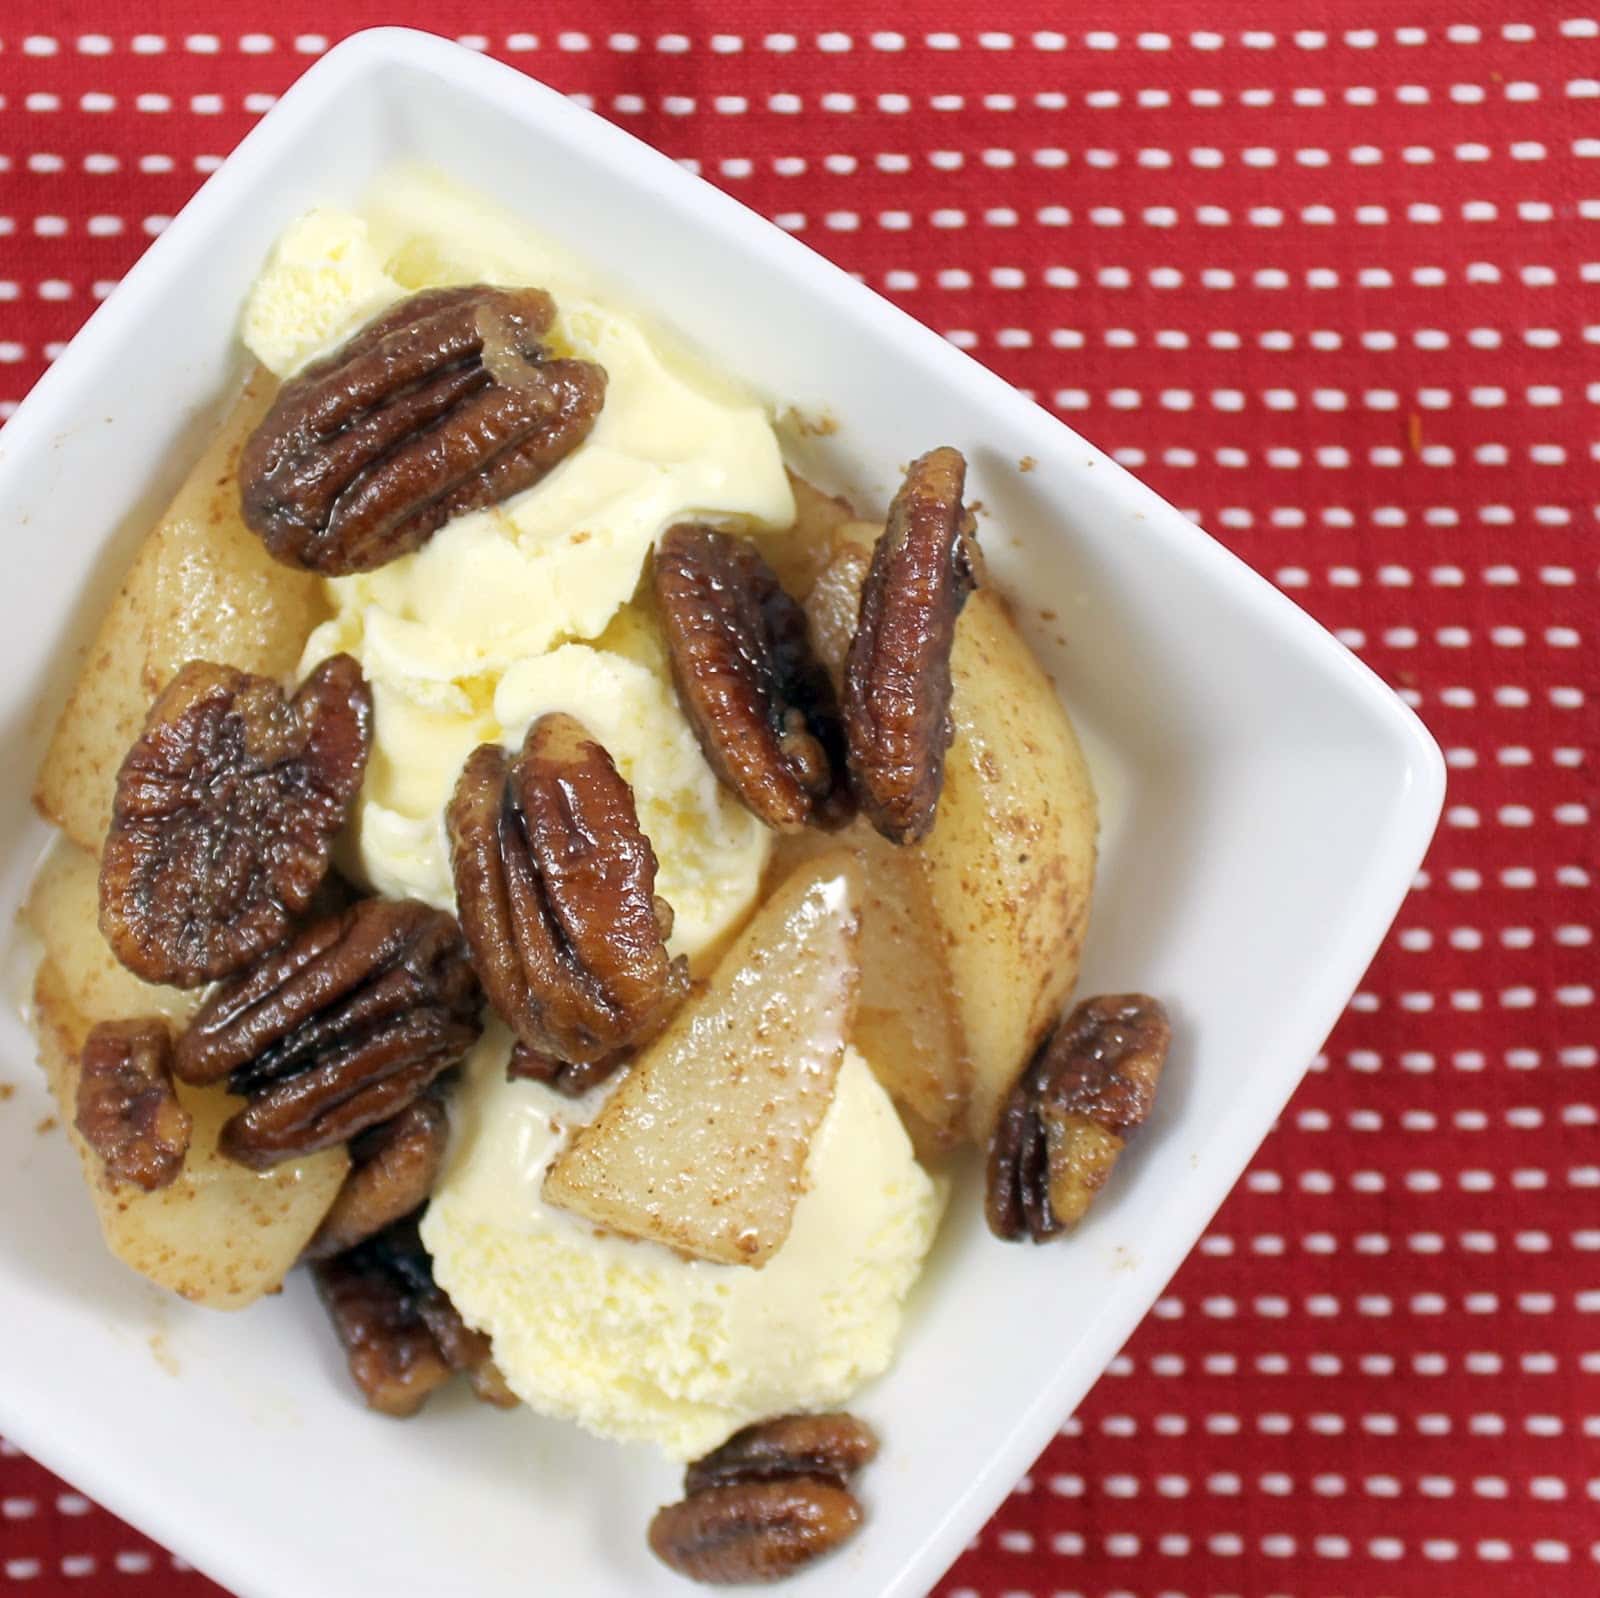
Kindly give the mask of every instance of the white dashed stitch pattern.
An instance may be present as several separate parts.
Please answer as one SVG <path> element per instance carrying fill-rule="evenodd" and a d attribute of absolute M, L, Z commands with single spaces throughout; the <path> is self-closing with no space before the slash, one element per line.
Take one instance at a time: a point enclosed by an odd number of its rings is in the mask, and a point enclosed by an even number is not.
<path fill-rule="evenodd" d="M 1070 418 L 1307 606 L 1427 719 L 1444 747 L 1451 789 L 1437 846 L 1371 974 L 1257 1163 L 1131 1345 L 940 1592 L 941 1598 L 1345 1593 L 1367 1598 L 1402 1589 L 1588 1591 L 1600 1546 L 1585 1517 L 1600 1500 L 1600 1472 L 1573 1464 L 1600 1434 L 1595 1329 L 1597 1050 L 1592 894 L 1596 407 L 1600 254 L 1584 231 L 1600 219 L 1595 8 L 1410 7 L 1392 19 L 1286 3 L 1248 16 L 1146 6 L 1060 18 L 807 12 L 766 24 L 606 6 L 458 16 L 462 43 L 526 66 L 722 183 Z M 0 87 L 17 135 L 1 153 L 0 418 L 252 118 L 343 30 L 332 11 L 153 21 L 71 30 L 40 0 L 15 0 L 19 16 L 0 29 Z M 0 1587 L 187 1591 L 180 1571 L 40 1476 L 10 1486 L 15 1451 L 0 1446 Z M 43 1524 L 90 1531 L 100 1538 L 26 1544 Z"/>

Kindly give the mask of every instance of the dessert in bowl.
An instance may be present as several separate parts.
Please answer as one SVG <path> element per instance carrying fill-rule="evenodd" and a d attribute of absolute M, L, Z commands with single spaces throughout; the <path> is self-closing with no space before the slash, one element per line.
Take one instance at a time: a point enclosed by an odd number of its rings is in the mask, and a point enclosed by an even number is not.
<path fill-rule="evenodd" d="M 1151 1105 L 1168 1040 L 1160 1005 L 1136 996 L 1082 1004 L 1059 1026 L 1088 927 L 1097 841 L 1095 792 L 1070 721 L 984 570 L 961 450 L 942 444 L 909 463 L 882 525 L 788 471 L 769 408 L 640 313 L 597 293 L 584 265 L 493 204 L 422 169 L 388 173 L 356 211 L 313 210 L 287 227 L 252 287 L 240 334 L 258 365 L 114 598 L 41 767 L 36 802 L 60 832 L 26 911 L 43 949 L 32 1002 L 41 1052 L 113 1251 L 153 1281 L 205 1306 L 238 1308 L 311 1269 L 367 1403 L 410 1416 L 455 1372 L 478 1394 L 695 1463 L 650 1535 L 664 1561 L 706 1581 L 773 1579 L 829 1551 L 860 1525 L 849 1482 L 877 1449 L 866 1425 L 834 1409 L 891 1366 L 906 1302 L 940 1227 L 954 1150 L 985 1150 L 991 1230 L 1043 1242 L 1075 1224 Z"/>
<path fill-rule="evenodd" d="M 1172 1005 L 1175 1053 L 1131 1178 L 1112 1181 L 1071 1244 L 1042 1251 L 1000 1246 L 983 1224 L 982 1163 L 957 1154 L 935 1249 L 902 1314 L 893 1370 L 848 1401 L 880 1434 L 880 1458 L 853 1480 L 872 1529 L 795 1584 L 813 1591 L 925 1592 L 1030 1463 L 1153 1301 L 1259 1143 L 1387 928 L 1438 814 L 1443 767 L 1416 719 L 1314 622 L 1091 445 L 957 350 L 723 194 L 522 74 L 433 38 L 385 29 L 343 43 L 305 74 L 157 241 L 6 425 L 0 502 L 33 551 L 28 582 L 2 592 L 0 700 L 36 755 L 110 591 L 244 375 L 240 312 L 276 238 L 311 207 L 358 210 L 379 173 L 421 158 L 560 238 L 605 274 L 614 302 L 667 316 L 711 362 L 777 402 L 785 461 L 878 517 L 896 494 L 905 462 L 938 441 L 965 446 L 989 583 L 1072 708 L 1100 792 L 1101 836 L 1084 991 L 1148 985 Z M 19 1222 L 0 1245 L 0 1271 L 13 1311 L 0 1339 L 16 1379 L 0 1387 L 0 1423 L 12 1439 L 239 1593 L 302 1598 L 380 1581 L 392 1590 L 522 1591 L 533 1559 L 547 1586 L 616 1594 L 677 1589 L 636 1531 L 680 1487 L 659 1449 L 593 1441 L 578 1427 L 476 1405 L 459 1381 L 404 1427 L 338 1396 L 343 1362 L 305 1270 L 241 1317 L 182 1307 L 104 1253 L 69 1151 L 32 1130 L 51 1107 L 24 1069 L 0 1129 L 0 1191 Z M 232 565 L 247 580 L 265 547 L 254 538 L 198 563 L 169 526 L 155 615 Z M 101 656 L 103 684 L 228 652 L 196 631 L 164 662 L 153 643 Z M 305 636 L 328 615 L 315 578 L 307 616 L 261 656 L 258 673 L 295 683 Z M 12 908 L 46 829 L 27 816 L 25 769 L 9 806 Z M 241 1299 L 275 1265 L 239 1239 Z M 962 611 L 951 669 L 988 609 L 980 588 Z M 218 1117 L 194 1120 L 186 1173 L 215 1141 Z M 138 734 L 146 701 L 107 746 L 113 766 Z M 21 1022 L 0 1015 L 15 1063 L 32 1052 Z M 233 621 L 274 612 L 254 599 L 210 607 Z M 948 762 L 941 812 L 948 824 L 959 771 Z M 75 923 L 97 914 L 93 869 Z M 787 583 L 782 538 L 762 542 Z M 182 1229 L 149 1252 L 181 1257 Z M 103 959 L 77 972 L 113 987 Z"/>

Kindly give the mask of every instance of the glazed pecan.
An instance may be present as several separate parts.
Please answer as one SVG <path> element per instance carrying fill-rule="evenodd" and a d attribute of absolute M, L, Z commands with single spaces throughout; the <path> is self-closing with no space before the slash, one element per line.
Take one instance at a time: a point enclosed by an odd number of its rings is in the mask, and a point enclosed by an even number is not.
<path fill-rule="evenodd" d="M 394 1117 L 359 1134 L 349 1143 L 352 1169 L 304 1253 L 305 1259 L 323 1259 L 347 1251 L 416 1209 L 430 1195 L 444 1157 L 448 1136 L 448 1119 L 442 1102 L 431 1092 L 422 1095 Z"/>
<path fill-rule="evenodd" d="M 531 1048 L 519 1040 L 514 1045 L 505 1071 L 509 1080 L 528 1080 L 542 1082 L 569 1097 L 580 1097 L 611 1075 L 621 1062 L 621 1056 L 617 1054 L 605 1055 L 594 1061 L 583 1063 L 568 1062 Z"/>
<path fill-rule="evenodd" d="M 901 844 L 919 841 L 932 829 L 943 779 L 944 757 L 952 738 L 950 657 L 957 619 L 968 595 L 977 585 L 977 558 L 972 518 L 962 503 L 966 462 L 957 450 L 943 446 L 913 461 L 888 513 L 885 531 L 876 544 L 861 600 L 858 624 L 847 655 L 844 684 L 844 714 L 850 773 L 865 814 L 882 836 Z"/>
<path fill-rule="evenodd" d="M 419 1313 L 414 1272 L 406 1270 L 406 1257 L 415 1239 L 414 1225 L 408 1215 L 388 1233 L 379 1233 L 354 1249 L 313 1265 L 313 1276 L 347 1356 L 350 1372 L 370 1407 L 396 1417 L 410 1416 L 453 1373 Z M 424 1260 L 424 1270 L 431 1286 L 431 1271 Z"/>
<path fill-rule="evenodd" d="M 445 1292 L 435 1283 L 430 1256 L 421 1242 L 418 1226 L 420 1209 L 380 1234 L 376 1249 L 390 1271 L 405 1285 L 418 1315 L 429 1330 L 451 1370 L 467 1374 L 476 1396 L 499 1407 L 509 1407 L 517 1403 L 491 1359 L 490 1342 L 485 1334 L 468 1327 Z"/>
<path fill-rule="evenodd" d="M 334 576 L 371 570 L 420 547 L 453 516 L 491 506 L 533 485 L 587 437 L 603 404 L 604 369 L 577 359 L 549 359 L 541 338 L 553 320 L 554 304 L 544 291 L 473 286 L 425 290 L 389 308 L 334 352 L 287 382 L 242 451 L 239 473 L 244 518 L 280 562 Z"/>
<path fill-rule="evenodd" d="M 658 1558 L 678 1573 L 705 1584 L 718 1585 L 776 1581 L 790 1575 L 843 1544 L 859 1529 L 863 1517 L 859 1503 L 849 1490 L 826 1481 L 802 1476 L 710 1488 L 659 1510 L 649 1528 L 649 1545 Z"/>
<path fill-rule="evenodd" d="M 712 769 L 754 814 L 774 829 L 793 832 L 809 824 L 832 829 L 847 822 L 855 809 L 846 773 L 844 737 L 833 682 L 812 646 L 804 611 L 782 587 L 776 574 L 752 541 L 697 523 L 680 523 L 666 532 L 654 556 L 653 586 L 680 702 Z"/>
<path fill-rule="evenodd" d="M 873 1429 L 846 1412 L 819 1414 L 795 1414 L 759 1422 L 739 1430 L 715 1450 L 687 1467 L 683 1490 L 689 1496 L 708 1488 L 748 1481 L 776 1479 L 800 1475 L 846 1485 L 851 1477 L 875 1458 L 879 1444 Z"/>
<path fill-rule="evenodd" d="M 190 1141 L 193 1119 L 177 1098 L 171 1076 L 172 1045 L 167 1023 L 160 1016 L 102 1022 L 91 1030 L 82 1049 L 76 1095 L 76 1128 L 115 1179 L 151 1191 L 169 1185 L 181 1171 Z"/>
<path fill-rule="evenodd" d="M 481 1401 L 500 1408 L 514 1408 L 519 1402 L 493 1359 L 490 1340 L 486 1334 L 467 1325 L 447 1295 L 432 1282 L 429 1266 L 429 1291 L 417 1293 L 417 1310 L 450 1369 L 465 1375 L 476 1397 Z"/>
<path fill-rule="evenodd" d="M 185 665 L 157 699 L 119 772 L 99 880 L 101 930 L 122 964 L 148 982 L 190 987 L 233 973 L 282 940 L 295 917 L 307 907 L 327 872 L 331 847 L 365 771 L 372 734 L 371 695 L 354 659 L 341 653 L 321 663 L 289 702 L 275 681 L 198 660 Z"/>
<path fill-rule="evenodd" d="M 1128 1137 L 1149 1115 L 1170 1041 L 1170 1025 L 1161 1003 L 1142 994 L 1096 997 L 1080 1003 L 1044 1043 L 1005 1101 L 988 1155 L 986 1213 L 993 1234 L 1013 1241 L 1025 1235 L 1040 1243 L 1079 1222 L 1107 1178 Z"/>
<path fill-rule="evenodd" d="M 529 1053 L 580 1067 L 613 1060 L 656 1030 L 687 987 L 686 965 L 666 954 L 671 911 L 654 894 L 657 859 L 638 821 L 631 790 L 603 748 L 568 714 L 547 714 L 530 726 L 520 755 L 513 763 L 498 745 L 481 745 L 466 762 L 446 815 L 461 924 L 488 999 Z"/>
<path fill-rule="evenodd" d="M 315 1264 L 313 1271 L 318 1290 L 346 1353 L 350 1374 L 371 1408 L 396 1418 L 415 1414 L 430 1394 L 450 1378 L 451 1372 L 403 1284 L 397 1281 L 378 1259 L 358 1250 Z"/>
<path fill-rule="evenodd" d="M 313 1265 L 317 1286 L 344 1347 L 352 1377 L 372 1408 L 399 1418 L 416 1413 L 428 1396 L 458 1370 L 467 1375 L 478 1397 L 504 1408 L 516 1402 L 490 1358 L 488 1338 L 467 1328 L 434 1278 L 413 1213 L 347 1252 Z"/>
<path fill-rule="evenodd" d="M 177 1044 L 174 1068 L 183 1080 L 203 1084 L 227 1077 L 230 1090 L 251 1100 L 224 1125 L 219 1147 L 238 1162 L 258 1169 L 347 1139 L 396 1115 L 469 1049 L 480 1035 L 479 991 L 454 919 L 419 902 L 370 899 L 307 927 L 250 971 L 220 986 L 197 1013 Z"/>
<path fill-rule="evenodd" d="M 859 1529 L 863 1513 L 848 1485 L 849 1478 L 876 1455 L 878 1441 L 870 1429 L 846 1413 L 823 1415 L 791 1415 L 748 1426 L 685 1471 L 685 1499 L 659 1510 L 649 1527 L 649 1544 L 658 1557 L 679 1573 L 708 1585 L 776 1581 L 840 1546 Z"/>

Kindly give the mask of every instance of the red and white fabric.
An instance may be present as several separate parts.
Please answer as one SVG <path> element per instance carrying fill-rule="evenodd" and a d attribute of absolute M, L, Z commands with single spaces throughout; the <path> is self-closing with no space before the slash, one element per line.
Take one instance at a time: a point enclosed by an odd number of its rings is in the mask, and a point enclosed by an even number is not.
<path fill-rule="evenodd" d="M 1594 955 L 1600 348 L 1600 26 L 1589 0 L 1207 0 L 950 3 L 398 0 L 384 14 L 488 49 L 658 145 L 864 278 L 1115 454 L 1319 617 L 1419 709 L 1449 754 L 1452 787 L 1440 836 L 1392 935 L 1278 1129 L 1154 1313 L 942 1586 L 942 1597 L 1405 1598 L 1600 1592 L 1600 1150 Z M 9 0 L 0 11 L 0 415 L 8 410 L 155 233 L 307 62 L 373 13 L 343 2 Z M 199 1598 L 215 1588 L 11 1449 L 0 1458 L 0 1591 Z"/>

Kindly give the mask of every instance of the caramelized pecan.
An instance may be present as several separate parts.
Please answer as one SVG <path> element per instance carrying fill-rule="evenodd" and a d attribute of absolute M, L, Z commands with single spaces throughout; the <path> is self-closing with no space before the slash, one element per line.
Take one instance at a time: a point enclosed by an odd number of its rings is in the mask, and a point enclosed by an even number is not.
<path fill-rule="evenodd" d="M 321 663 L 289 702 L 274 681 L 207 662 L 189 662 L 158 697 L 120 769 L 99 879 L 100 928 L 121 963 L 146 981 L 190 988 L 234 972 L 280 941 L 311 900 L 328 869 L 331 845 L 362 779 L 371 743 L 371 697 L 356 661 L 341 653 Z"/>
<path fill-rule="evenodd" d="M 492 1357 L 490 1340 L 486 1334 L 467 1325 L 447 1295 L 433 1283 L 429 1266 L 429 1291 L 417 1293 L 417 1310 L 449 1367 L 466 1376 L 475 1396 L 481 1401 L 500 1408 L 514 1408 L 519 1402 Z"/>
<path fill-rule="evenodd" d="M 234 1160 L 258 1169 L 347 1139 L 400 1113 L 478 1040 L 480 994 L 454 919 L 418 901 L 370 900 L 311 925 L 241 976 L 224 984 L 207 1000 L 177 1044 L 174 1068 L 184 1080 L 202 1084 L 228 1077 L 230 1090 L 250 1099 L 223 1127 L 219 1147 Z"/>
<path fill-rule="evenodd" d="M 500 1407 L 509 1407 L 517 1402 L 493 1363 L 488 1336 L 467 1326 L 446 1293 L 435 1282 L 430 1258 L 421 1241 L 418 1229 L 420 1210 L 386 1230 L 376 1241 L 376 1252 L 408 1291 L 416 1312 L 430 1332 L 451 1370 L 467 1374 L 477 1397 Z"/>
<path fill-rule="evenodd" d="M 416 1413 L 431 1393 L 449 1379 L 451 1371 L 403 1287 L 377 1261 L 364 1257 L 359 1249 L 314 1265 L 314 1279 L 346 1354 L 350 1374 L 371 1408 L 399 1419 Z"/>
<path fill-rule="evenodd" d="M 1148 1118 L 1170 1041 L 1170 1026 L 1161 1003 L 1145 995 L 1095 997 L 1080 1003 L 1046 1040 L 1004 1103 L 988 1154 L 986 1213 L 991 1232 L 1002 1239 L 1044 1241 L 1079 1222 L 1107 1178 L 1130 1133 Z"/>
<path fill-rule="evenodd" d="M 555 315 L 550 296 L 538 289 L 504 289 L 478 285 L 422 291 L 388 309 L 338 349 L 288 381 L 242 451 L 239 469 L 243 516 L 280 562 L 334 576 L 371 570 L 422 546 L 449 518 L 497 503 L 533 485 L 588 436 L 604 400 L 605 371 L 590 362 L 549 358 L 541 339 Z"/>
<path fill-rule="evenodd" d="M 680 1574 L 705 1584 L 724 1585 L 781 1580 L 845 1543 L 860 1527 L 863 1512 L 850 1490 L 815 1478 L 801 1476 L 775 1480 L 759 1480 L 706 1489 L 658 1511 L 649 1528 L 649 1545 L 658 1558 Z"/>
<path fill-rule="evenodd" d="M 313 1265 L 313 1277 L 346 1353 L 351 1374 L 371 1408 L 399 1418 L 414 1414 L 430 1394 L 453 1374 L 419 1313 L 413 1279 L 402 1263 L 414 1237 L 408 1216 L 394 1228 L 395 1239 L 380 1233 L 356 1248 Z"/>
<path fill-rule="evenodd" d="M 91 1030 L 82 1049 L 76 1095 L 76 1128 L 115 1179 L 151 1191 L 169 1185 L 181 1171 L 190 1141 L 192 1118 L 176 1097 L 171 1076 L 171 1037 L 164 1018 L 145 1017 L 136 1019 L 101 1022 Z"/>
<path fill-rule="evenodd" d="M 427 1092 L 394 1117 L 359 1134 L 349 1143 L 352 1169 L 304 1253 L 305 1259 L 325 1259 L 350 1249 L 416 1209 L 430 1195 L 444 1157 L 448 1136 L 448 1119 L 442 1102 Z"/>
<path fill-rule="evenodd" d="M 496 745 L 481 745 L 465 764 L 447 813 L 458 907 L 474 963 L 490 1002 L 531 1054 L 583 1067 L 613 1061 L 658 1028 L 687 986 L 686 966 L 665 952 L 671 912 L 655 895 L 656 857 L 639 824 L 631 790 L 605 751 L 572 716 L 549 713 L 532 724 L 515 763 Z"/>
<path fill-rule="evenodd" d="M 529 1080 L 541 1082 L 570 1097 L 580 1097 L 611 1075 L 620 1063 L 619 1055 L 608 1055 L 587 1063 L 568 1062 L 531 1048 L 519 1040 L 514 1045 L 505 1071 L 509 1080 Z"/>
<path fill-rule="evenodd" d="M 845 668 L 844 713 L 851 776 L 865 814 L 882 836 L 901 844 L 919 841 L 932 829 L 943 779 L 944 757 L 952 738 L 950 658 L 957 618 L 978 577 L 972 519 L 962 503 L 966 462 L 957 450 L 943 446 L 913 461 L 891 505 L 884 533 L 876 543 Z"/>
<path fill-rule="evenodd" d="M 714 772 L 758 818 L 777 830 L 794 831 L 811 824 L 833 829 L 849 820 L 854 808 L 847 779 L 843 730 L 832 680 L 813 648 L 804 611 L 782 587 L 776 574 L 752 542 L 699 523 L 680 523 L 664 534 L 654 558 L 653 585 L 680 703 Z"/>
<path fill-rule="evenodd" d="M 775 1581 L 838 1547 L 858 1530 L 863 1512 L 847 1484 L 854 1473 L 875 1457 L 878 1445 L 873 1430 L 846 1413 L 780 1416 L 742 1429 L 685 1471 L 684 1500 L 660 1509 L 648 1529 L 650 1546 L 660 1559 L 681 1574 L 710 1585 Z"/>
<path fill-rule="evenodd" d="M 740 1482 L 804 1476 L 846 1485 L 851 1477 L 875 1458 L 879 1444 L 873 1429 L 845 1412 L 818 1414 L 795 1414 L 759 1422 L 739 1430 L 714 1451 L 688 1466 L 683 1484 L 689 1496 L 709 1488 Z"/>
<path fill-rule="evenodd" d="M 488 1339 L 467 1328 L 435 1281 L 412 1214 L 349 1251 L 313 1265 L 315 1281 L 346 1352 L 351 1374 L 372 1409 L 401 1418 L 415 1413 L 430 1394 L 456 1370 L 467 1374 L 478 1396 L 502 1407 L 515 1402 L 490 1359 Z"/>

